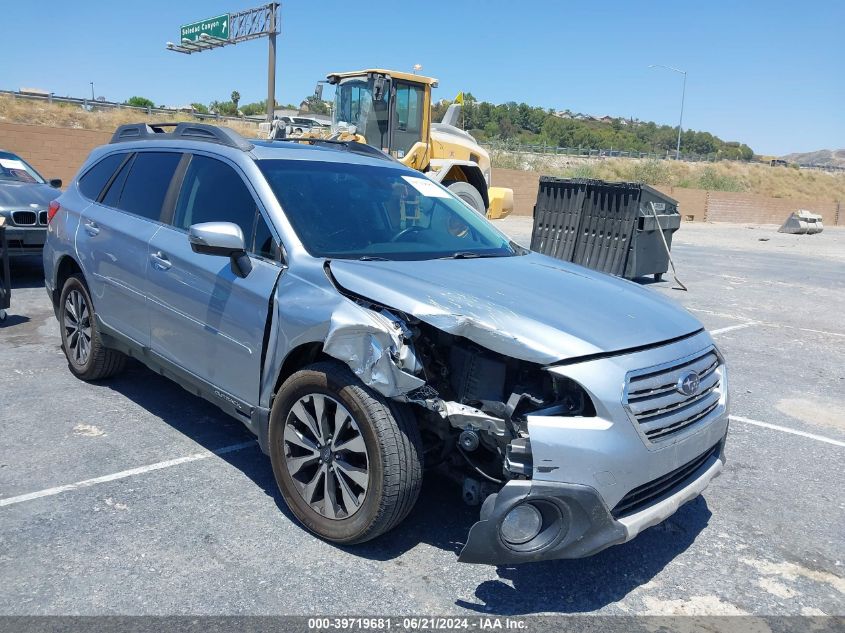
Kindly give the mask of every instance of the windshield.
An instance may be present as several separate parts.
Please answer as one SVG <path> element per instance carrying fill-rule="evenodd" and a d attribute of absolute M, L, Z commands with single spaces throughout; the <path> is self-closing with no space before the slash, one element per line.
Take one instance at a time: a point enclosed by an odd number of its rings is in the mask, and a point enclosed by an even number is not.
<path fill-rule="evenodd" d="M 340 82 L 335 93 L 335 106 L 333 110 L 333 132 L 348 130 L 353 125 L 356 132 L 364 136 L 368 144 L 381 149 L 385 152 L 389 151 L 389 124 L 388 97 L 389 91 L 387 83 L 379 100 L 373 100 L 373 80 L 350 78 Z"/>
<path fill-rule="evenodd" d="M 520 249 L 482 217 L 442 187 L 420 174 L 400 168 L 312 161 L 278 160 L 259 160 L 258 164 L 300 240 L 311 255 L 318 257 L 351 259 L 419 260 L 452 257 L 460 258 L 510 256 L 522 253 Z"/>
<path fill-rule="evenodd" d="M 13 181 L 44 184 L 46 182 L 37 171 L 15 154 L 0 151 L 0 180 L 7 181 Z"/>

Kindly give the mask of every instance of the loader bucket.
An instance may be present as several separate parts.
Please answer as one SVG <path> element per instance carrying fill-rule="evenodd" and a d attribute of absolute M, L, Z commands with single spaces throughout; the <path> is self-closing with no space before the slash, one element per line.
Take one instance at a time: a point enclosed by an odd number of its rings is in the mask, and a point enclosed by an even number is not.
<path fill-rule="evenodd" d="M 777 232 L 795 234 L 813 234 L 820 233 L 823 229 L 822 216 L 803 209 L 791 214 Z"/>

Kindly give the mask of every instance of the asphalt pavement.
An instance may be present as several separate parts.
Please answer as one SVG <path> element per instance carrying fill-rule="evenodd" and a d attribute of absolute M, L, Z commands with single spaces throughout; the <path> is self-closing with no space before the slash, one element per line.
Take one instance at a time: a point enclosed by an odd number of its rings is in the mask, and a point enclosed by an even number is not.
<path fill-rule="evenodd" d="M 401 526 L 377 541 L 355 547 L 337 547 L 315 538 L 296 524 L 277 491 L 269 462 L 240 423 L 137 363 L 113 380 L 89 385 L 72 377 L 59 346 L 58 327 L 44 289 L 38 257 L 13 262 L 14 287 L 9 318 L 0 327 L 0 615 L 49 614 L 480 614 L 520 615 L 540 613 L 845 615 L 845 248 L 845 230 L 830 229 L 812 238 L 777 235 L 774 227 L 685 227 L 677 234 L 673 254 L 687 292 L 674 289 L 671 278 L 647 286 L 683 304 L 711 330 L 729 365 L 732 414 L 725 471 L 700 497 L 632 541 L 586 559 L 501 567 L 457 564 L 456 556 L 478 511 L 461 503 L 459 488 L 434 476 L 427 477 L 417 506 Z M 530 219 L 511 218 L 498 224 L 518 241 L 528 243 Z"/>

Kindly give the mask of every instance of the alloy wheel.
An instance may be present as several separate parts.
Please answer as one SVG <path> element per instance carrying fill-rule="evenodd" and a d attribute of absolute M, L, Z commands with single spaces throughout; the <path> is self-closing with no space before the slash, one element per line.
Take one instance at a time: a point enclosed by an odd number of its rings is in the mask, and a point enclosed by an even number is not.
<path fill-rule="evenodd" d="M 284 427 L 283 440 L 286 467 L 298 493 L 310 507 L 324 517 L 337 520 L 348 518 L 359 510 L 365 499 L 369 484 L 369 462 L 365 442 L 357 423 L 343 404 L 328 395 L 314 392 L 299 398 L 290 410 Z"/>
<path fill-rule="evenodd" d="M 91 313 L 85 297 L 79 290 L 74 289 L 69 292 L 64 305 L 63 324 L 66 344 L 69 357 L 78 366 L 84 366 L 87 362 L 91 352 L 92 329 L 91 324 Z"/>

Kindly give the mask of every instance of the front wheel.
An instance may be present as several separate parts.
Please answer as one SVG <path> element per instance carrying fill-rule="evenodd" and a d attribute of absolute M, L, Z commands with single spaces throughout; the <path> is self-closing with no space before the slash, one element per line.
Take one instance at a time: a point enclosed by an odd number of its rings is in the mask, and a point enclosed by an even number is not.
<path fill-rule="evenodd" d="M 442 183 L 452 193 L 460 199 L 471 208 L 481 215 L 486 217 L 486 210 L 481 193 L 472 185 L 466 182 L 460 181 L 446 181 Z"/>
<path fill-rule="evenodd" d="M 270 423 L 270 454 L 275 478 L 287 505 L 304 526 L 319 536 L 334 542 L 348 544 L 360 543 L 377 537 L 401 522 L 411 510 L 418 496 L 422 479 L 422 447 L 416 422 L 405 405 L 388 401 L 362 384 L 347 367 L 337 362 L 321 362 L 293 374 L 282 386 L 274 401 Z"/>

